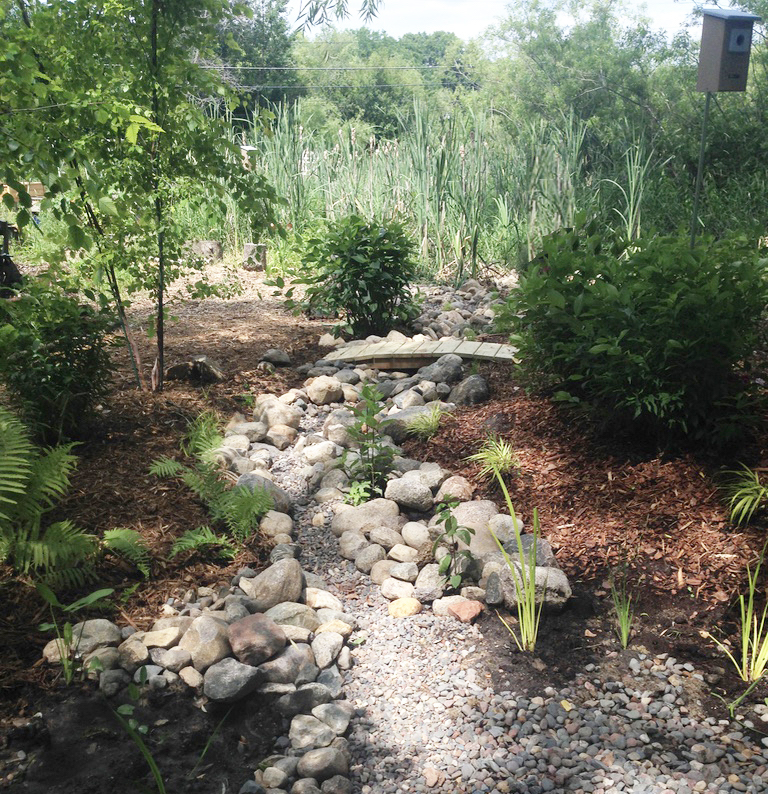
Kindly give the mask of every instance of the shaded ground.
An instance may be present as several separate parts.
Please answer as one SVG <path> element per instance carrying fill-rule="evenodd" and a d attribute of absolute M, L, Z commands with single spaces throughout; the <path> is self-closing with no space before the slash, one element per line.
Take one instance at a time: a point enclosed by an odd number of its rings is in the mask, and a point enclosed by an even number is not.
<path fill-rule="evenodd" d="M 574 585 L 574 600 L 562 614 L 545 617 L 536 657 L 519 654 L 494 613 L 484 615 L 480 625 L 487 641 L 469 660 L 499 685 L 533 693 L 568 681 L 588 663 L 613 664 L 622 654 L 615 639 L 609 590 L 610 570 L 626 561 L 632 587 L 639 597 L 633 649 L 670 654 L 706 671 L 708 686 L 701 691 L 702 709 L 725 716 L 721 705 L 707 693 L 711 687 L 735 696 L 741 688 L 721 653 L 699 635 L 702 630 L 734 630 L 734 596 L 744 584 L 744 565 L 755 560 L 765 539 L 764 525 L 738 531 L 729 526 L 715 483 L 719 463 L 689 456 L 661 457 L 615 441 L 592 438 L 580 422 L 542 399 L 525 396 L 515 386 L 511 367 L 488 364 L 481 367 L 493 382 L 494 401 L 444 420 L 439 433 L 428 442 L 408 442 L 407 453 L 469 476 L 478 484 L 478 495 L 503 502 L 499 493 L 464 462 L 490 430 L 500 433 L 516 448 L 521 470 L 511 483 L 512 498 L 527 524 L 538 506 L 542 529 Z M 218 361 L 229 375 L 226 383 L 203 387 L 170 382 L 162 396 L 136 391 L 125 348 L 117 352 L 119 371 L 114 392 L 92 420 L 71 492 L 58 512 L 97 534 L 117 525 L 139 529 L 155 551 L 151 581 L 142 582 L 128 566 L 112 560 L 99 572 L 96 585 L 116 588 L 114 619 L 146 629 L 166 599 L 193 584 L 217 584 L 243 564 L 262 564 L 264 549 L 249 547 L 226 569 L 208 560 L 163 559 L 175 537 L 208 519 L 184 486 L 148 476 L 148 462 L 161 455 L 175 455 L 188 421 L 212 405 L 225 417 L 247 410 L 252 396 L 264 390 L 280 394 L 303 381 L 290 367 L 269 376 L 256 369 L 263 353 L 274 346 L 287 350 L 296 365 L 322 357 L 315 342 L 328 325 L 286 314 L 255 274 L 242 273 L 245 294 L 230 299 L 183 303 L 173 310 L 180 319 L 167 330 L 166 363 L 203 353 Z M 0 748 L 0 786 L 10 784 L 28 761 L 17 753 L 40 757 L 25 781 L 13 787 L 28 791 L 136 791 L 139 778 L 151 790 L 142 757 L 96 696 L 62 688 L 58 672 L 38 664 L 45 639 L 35 626 L 48 616 L 25 587 L 4 577 L 1 586 L 0 641 L 4 650 L 0 678 L 0 714 L 6 717 Z M 224 780 L 240 787 L 243 769 L 265 751 L 278 729 L 268 711 L 255 702 L 246 716 L 233 713 L 223 725 L 192 780 L 187 779 L 222 715 L 204 715 L 188 697 L 172 696 L 146 714 L 151 746 L 173 782 L 170 791 L 216 791 Z M 64 758 L 78 758 L 81 778 L 54 781 Z M 153 344 L 137 333 L 147 379 L 153 362 Z M 15 729 L 40 710 L 46 728 Z M 131 311 L 137 324 L 148 315 L 149 305 L 138 302 Z M 749 698 L 757 702 L 768 694 L 765 685 Z"/>

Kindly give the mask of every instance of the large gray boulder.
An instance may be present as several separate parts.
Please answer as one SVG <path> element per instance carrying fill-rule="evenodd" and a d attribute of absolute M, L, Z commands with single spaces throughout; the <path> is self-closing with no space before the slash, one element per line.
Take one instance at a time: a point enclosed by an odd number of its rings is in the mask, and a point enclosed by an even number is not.
<path fill-rule="evenodd" d="M 239 586 L 252 601 L 252 605 L 255 612 L 265 612 L 280 603 L 300 600 L 304 583 L 302 570 L 298 561 L 292 557 L 276 562 L 254 578 L 244 578 L 240 580 Z"/>
<path fill-rule="evenodd" d="M 308 751 L 300 760 L 297 769 L 299 775 L 303 778 L 313 778 L 320 782 L 324 781 L 337 775 L 347 776 L 349 772 L 349 762 L 342 750 L 332 747 L 325 747 Z"/>
<path fill-rule="evenodd" d="M 454 386 L 450 393 L 448 400 L 457 405 L 475 405 L 485 402 L 490 399 L 491 394 L 489 385 L 484 376 L 478 374 L 469 376 Z"/>
<path fill-rule="evenodd" d="M 215 702 L 229 703 L 234 702 L 246 696 L 255 690 L 263 679 L 263 673 L 257 668 L 240 662 L 230 657 L 222 660 L 208 668 L 204 675 L 203 691 L 206 696 Z"/>
<path fill-rule="evenodd" d="M 98 618 L 88 620 L 75 624 L 72 629 L 72 636 L 71 649 L 77 656 L 84 656 L 101 647 L 118 646 L 122 640 L 120 629 L 113 623 L 105 619 Z"/>
<path fill-rule="evenodd" d="M 202 615 L 194 620 L 180 641 L 178 648 L 189 651 L 194 668 L 200 672 L 204 672 L 212 665 L 220 661 L 231 653 L 231 648 L 228 638 L 228 626 L 225 622 L 206 615 Z"/>
<path fill-rule="evenodd" d="M 286 648 L 273 659 L 260 665 L 265 681 L 273 683 L 296 683 L 297 679 L 303 678 L 303 682 L 314 681 L 319 671 L 315 665 L 314 655 L 309 645 L 305 643 L 295 643 Z"/>
<path fill-rule="evenodd" d="M 562 608 L 571 596 L 572 592 L 569 582 L 562 570 L 552 567 L 536 567 L 534 575 L 536 596 L 536 603 L 556 611 Z M 523 584 L 520 564 L 514 561 L 512 569 L 505 567 L 496 573 L 491 573 L 488 577 L 486 588 L 486 600 L 490 605 L 503 603 L 505 607 L 511 611 L 516 611 L 518 602 L 518 590 Z"/>
<path fill-rule="evenodd" d="M 291 602 L 286 602 L 277 605 L 268 610 L 265 614 L 276 623 L 280 625 L 288 625 L 297 626 L 314 632 L 321 624 L 316 612 L 311 608 L 303 604 Z"/>
<path fill-rule="evenodd" d="M 399 508 L 396 502 L 385 499 L 375 499 L 361 505 L 342 510 L 335 515 L 331 523 L 331 529 L 338 538 L 345 532 L 351 530 L 363 531 L 378 526 L 387 526 L 394 529 L 398 529 L 400 524 Z"/>
<path fill-rule="evenodd" d="M 462 369 L 463 361 L 458 355 L 452 354 L 448 354 L 441 357 L 431 364 L 419 369 L 417 375 L 420 380 L 426 380 L 435 382 L 452 383 L 459 381 L 462 377 Z"/>
<path fill-rule="evenodd" d="M 343 400 L 343 392 L 341 382 L 332 376 L 324 375 L 315 378 L 306 385 L 306 391 L 309 398 L 312 402 L 318 405 L 325 405 Z"/>
<path fill-rule="evenodd" d="M 389 480 L 385 491 L 385 498 L 394 501 L 403 508 L 424 512 L 432 508 L 433 502 L 432 490 L 418 477 L 409 477 L 403 476 L 402 478 Z M 416 474 L 415 471 L 408 474 Z"/>
<path fill-rule="evenodd" d="M 252 491 L 259 488 L 265 491 L 272 501 L 273 509 L 278 512 L 287 514 L 291 512 L 292 503 L 288 493 L 268 479 L 254 472 L 248 472 L 241 475 L 236 482 L 236 486 L 243 487 L 247 487 Z"/>

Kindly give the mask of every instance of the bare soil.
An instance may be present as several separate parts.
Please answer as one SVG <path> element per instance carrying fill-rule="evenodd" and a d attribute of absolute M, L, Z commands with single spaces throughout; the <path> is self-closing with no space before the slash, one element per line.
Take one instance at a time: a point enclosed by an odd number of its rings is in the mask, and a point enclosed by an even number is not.
<path fill-rule="evenodd" d="M 720 462 L 690 453 L 662 456 L 622 440 L 593 436 L 584 424 L 542 398 L 525 395 L 515 384 L 512 367 L 487 363 L 480 368 L 491 380 L 494 399 L 483 406 L 461 409 L 427 442 L 408 441 L 405 452 L 468 476 L 477 486 L 476 496 L 503 501 L 499 492 L 465 461 L 491 430 L 509 440 L 517 451 L 521 469 L 511 483 L 512 498 L 527 524 L 538 507 L 542 530 L 574 586 L 574 597 L 565 612 L 545 617 L 536 655 L 521 655 L 493 612 L 480 618 L 485 642 L 469 660 L 499 687 L 534 693 L 567 683 L 590 662 L 602 666 L 606 674 L 621 675 L 623 657 L 635 652 L 667 653 L 704 671 L 708 686 L 700 688 L 701 712 L 726 715 L 710 690 L 735 697 L 743 688 L 720 652 L 700 634 L 709 630 L 734 636 L 737 596 L 745 582 L 745 566 L 755 562 L 765 541 L 765 523 L 738 530 L 730 525 L 716 485 Z M 203 509 L 183 486 L 149 477 L 147 469 L 154 457 L 176 454 L 188 421 L 211 406 L 227 418 L 237 411 L 247 413 L 252 396 L 264 391 L 279 394 L 303 381 L 291 366 L 266 375 L 257 368 L 266 349 L 278 347 L 289 353 L 295 365 L 322 357 L 316 341 L 329 324 L 287 314 L 258 274 L 240 272 L 243 293 L 227 300 L 179 301 L 166 334 L 166 365 L 204 353 L 219 363 L 228 375 L 226 382 L 205 386 L 170 381 L 161 395 L 137 391 L 126 348 L 117 348 L 115 389 L 89 423 L 72 489 L 57 512 L 96 534 L 117 526 L 139 529 L 155 553 L 151 578 L 145 582 L 128 566 L 112 560 L 104 564 L 93 587 L 110 586 L 117 591 L 111 618 L 143 630 L 158 616 L 163 601 L 192 585 L 223 583 L 241 564 L 264 565 L 265 549 L 246 548 L 229 567 L 205 559 L 164 559 L 175 536 L 207 521 Z M 39 662 L 46 639 L 36 628 L 48 615 L 25 585 L 1 570 L 0 648 L 0 786 L 28 792 L 130 792 L 154 789 L 143 758 L 90 684 L 65 687 L 59 671 Z M 255 698 L 229 712 L 203 713 L 189 697 L 160 692 L 138 707 L 137 717 L 149 727 L 147 742 L 168 782 L 167 791 L 236 791 L 282 729 L 267 704 Z M 625 563 L 639 603 L 630 651 L 622 651 L 616 641 L 610 594 L 610 572 Z M 154 361 L 153 343 L 140 332 L 152 309 L 147 299 L 133 304 L 131 317 L 147 381 Z M 749 696 L 756 703 L 768 695 L 766 684 Z M 752 456 L 761 465 L 768 459 L 764 446 Z"/>

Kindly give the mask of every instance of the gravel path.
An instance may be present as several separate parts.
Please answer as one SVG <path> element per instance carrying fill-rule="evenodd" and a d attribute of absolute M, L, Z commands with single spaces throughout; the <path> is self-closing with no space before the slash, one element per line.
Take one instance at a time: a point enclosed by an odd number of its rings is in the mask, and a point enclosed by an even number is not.
<path fill-rule="evenodd" d="M 360 625 L 356 636 L 365 640 L 353 650 L 354 666 L 344 673 L 344 695 L 358 708 L 349 738 L 353 758 L 351 777 L 355 794 L 388 794 L 392 792 L 432 792 L 443 794 L 486 792 L 572 792 L 656 794 L 689 794 L 693 792 L 768 792 L 768 737 L 756 746 L 737 724 L 697 716 L 697 698 L 707 685 L 693 667 L 670 658 L 637 656 L 626 664 L 626 656 L 589 666 L 566 689 L 547 688 L 536 697 L 524 697 L 512 691 L 495 691 L 467 661 L 484 641 L 480 629 L 425 611 L 414 618 L 392 619 L 378 587 L 338 555 L 338 543 L 328 527 L 315 528 L 310 521 L 319 510 L 331 517 L 332 506 L 312 503 L 306 493 L 306 465 L 289 450 L 271 468 L 277 482 L 297 500 L 296 518 L 304 568 L 322 575 Z M 302 431 L 315 432 L 325 415 L 321 408 L 318 416 L 306 418 Z M 768 705 L 762 713 L 761 729 L 768 729 Z"/>

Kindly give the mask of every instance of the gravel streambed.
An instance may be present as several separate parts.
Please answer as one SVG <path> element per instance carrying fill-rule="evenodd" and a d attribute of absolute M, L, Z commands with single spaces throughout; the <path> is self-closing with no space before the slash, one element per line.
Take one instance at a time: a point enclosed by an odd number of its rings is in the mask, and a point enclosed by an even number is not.
<path fill-rule="evenodd" d="M 295 515 L 304 569 L 320 574 L 358 622 L 360 643 L 352 650 L 353 666 L 343 673 L 345 696 L 356 708 L 349 737 L 353 791 L 365 794 L 400 792 L 437 792 L 448 794 L 483 792 L 560 792 L 687 794 L 694 792 L 768 792 L 768 737 L 757 746 L 737 723 L 700 716 L 697 700 L 707 685 L 693 667 L 669 657 L 625 656 L 590 665 L 567 686 L 557 690 L 547 687 L 536 697 L 495 689 L 469 661 L 484 641 L 480 629 L 428 611 L 405 619 L 392 618 L 377 586 L 338 555 L 338 541 L 329 528 L 334 504 L 317 505 L 306 494 L 306 462 L 288 448 L 271 468 L 275 481 L 296 499 Z M 322 407 L 316 415 L 304 418 L 301 432 L 315 432 L 327 413 Z M 761 715 L 768 721 L 768 707 Z M 318 513 L 326 518 L 321 527 Z"/>

